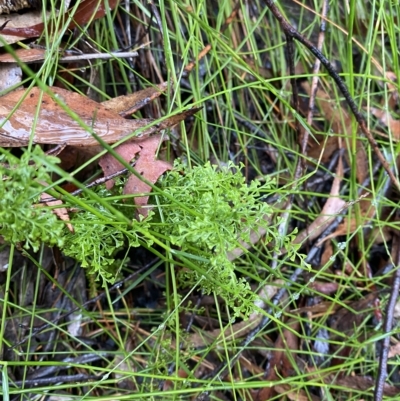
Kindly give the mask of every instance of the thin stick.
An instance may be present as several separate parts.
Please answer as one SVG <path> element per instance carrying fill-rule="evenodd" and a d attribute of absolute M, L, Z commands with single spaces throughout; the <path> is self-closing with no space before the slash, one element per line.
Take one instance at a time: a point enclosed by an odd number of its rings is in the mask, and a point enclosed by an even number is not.
<path fill-rule="evenodd" d="M 313 76 L 311 85 L 309 102 L 307 118 L 307 124 L 311 126 L 313 118 L 313 113 L 315 106 L 315 100 L 318 88 L 319 79 L 318 75 L 320 68 L 321 63 L 319 59 L 316 58 L 312 73 Z M 321 14 L 322 21 L 321 22 L 320 29 L 317 46 L 321 52 L 323 44 L 325 38 L 326 22 L 325 18 L 326 18 L 329 9 L 329 5 L 328 0 L 324 0 L 323 6 Z M 301 148 L 302 154 L 306 154 L 307 145 L 309 136 L 309 132 L 306 130 L 302 139 Z"/>

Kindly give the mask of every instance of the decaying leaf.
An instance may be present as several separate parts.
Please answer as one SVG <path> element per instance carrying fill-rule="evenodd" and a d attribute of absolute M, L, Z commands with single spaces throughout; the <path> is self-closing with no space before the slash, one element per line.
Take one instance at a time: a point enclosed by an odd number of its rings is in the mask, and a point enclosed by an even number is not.
<path fill-rule="evenodd" d="M 307 239 L 311 241 L 319 236 L 332 222 L 337 216 L 340 211 L 347 203 L 339 197 L 340 191 L 340 184 L 343 178 L 343 164 L 341 158 L 339 160 L 336 173 L 332 185 L 329 198 L 327 200 L 319 216 L 311 223 L 309 227 L 299 233 L 293 242 L 295 244 L 299 244 Z"/>
<path fill-rule="evenodd" d="M 0 91 L 3 91 L 14 85 L 16 85 L 20 83 L 22 79 L 22 72 L 21 68 L 17 65 L 15 64 L 11 64 L 13 65 L 6 65 L 8 66 L 0 65 Z"/>
<path fill-rule="evenodd" d="M 21 15 L 13 14 L 0 17 L 0 26 L 4 24 L 8 19 L 9 21 L 2 31 L 0 37 L 8 44 L 14 43 L 22 39 L 38 37 L 43 33 L 44 25 L 42 18 L 42 12 L 36 11 Z M 114 9 L 120 1 L 116 0 L 101 1 L 95 0 L 85 0 L 81 2 L 73 15 L 68 12 L 65 13 L 65 20 L 71 17 L 71 22 L 67 27 L 71 29 L 103 17 L 108 11 Z M 61 26 L 59 24 L 51 24 L 48 22 L 51 17 L 51 13 L 47 13 L 46 19 L 48 28 Z M 3 46 L 2 41 L 0 41 L 0 47 Z M 57 34 L 55 32 L 49 34 Z"/>
<path fill-rule="evenodd" d="M 52 95 L 43 92 L 38 88 L 34 88 L 28 91 L 21 89 L 0 98 L 0 119 L 2 126 L 0 130 L 0 146 L 6 147 L 15 146 L 26 146 L 29 142 L 32 127 L 34 126 L 33 143 L 70 145 L 75 146 L 87 146 L 98 145 L 98 140 L 90 133 L 90 129 L 109 144 L 114 143 L 141 129 L 139 135 L 133 137 L 136 141 L 128 141 L 116 148 L 117 152 L 129 163 L 136 154 L 140 153 L 140 157 L 136 165 L 137 171 L 148 181 L 154 184 L 165 171 L 172 169 L 172 164 L 156 159 L 156 153 L 162 136 L 149 138 L 150 134 L 172 127 L 199 110 L 198 108 L 183 112 L 168 118 L 159 124 L 143 129 L 154 121 L 148 119 L 126 120 L 110 108 L 117 106 L 117 110 L 126 109 L 131 110 L 132 101 L 137 103 L 132 107 L 138 107 L 149 98 L 158 96 L 162 92 L 152 88 L 141 95 L 124 97 L 122 102 L 108 102 L 104 104 L 98 103 L 76 93 L 59 88 L 52 88 Z M 135 176 L 130 176 L 123 193 L 127 194 L 146 193 L 150 192 L 151 187 Z M 108 153 L 101 159 L 100 164 L 106 176 L 124 168 Z M 134 198 L 140 215 L 147 216 L 148 211 L 145 207 L 148 201 L 148 196 Z M 78 116 L 80 121 L 76 121 L 65 109 L 71 110 Z M 68 213 L 62 213 L 59 217 L 64 220 L 68 220 Z M 160 91 L 168 86 L 165 83 L 160 85 Z M 113 184 L 110 180 L 106 185 L 109 190 Z M 38 118 L 35 118 L 39 106 Z"/>
<path fill-rule="evenodd" d="M 389 81 L 378 81 L 382 87 L 386 87 L 387 92 L 390 94 L 386 99 L 382 99 L 380 108 L 373 107 L 369 108 L 369 112 L 378 119 L 380 125 L 389 129 L 390 139 L 396 142 L 400 141 L 400 119 L 394 117 L 391 112 L 395 110 L 399 103 L 399 95 L 398 86 L 394 83 L 397 79 L 396 75 L 392 71 L 386 72 L 386 77 Z M 379 135 L 387 138 L 389 136 L 386 134 L 381 132 L 379 130 L 374 131 Z"/>
<path fill-rule="evenodd" d="M 42 3 L 38 0 L 10 0 L 4 1 L 2 0 L 0 3 L 0 14 L 8 14 L 14 11 L 18 11 L 22 9 L 35 7 L 36 8 L 40 8 L 41 4 Z"/>
<path fill-rule="evenodd" d="M 144 140 L 142 150 L 138 161 L 135 167 L 138 173 L 149 181 L 154 184 L 165 171 L 173 169 L 171 163 L 161 160 L 156 160 L 155 157 L 159 144 L 161 138 L 157 137 L 152 137 Z M 135 175 L 130 175 L 124 189 L 124 194 L 130 194 L 147 193 L 151 191 L 151 187 Z M 146 196 L 135 197 L 135 204 L 140 207 L 137 210 L 137 214 L 147 217 L 149 209 L 145 207 L 147 204 L 149 196 L 145 195 Z"/>
<path fill-rule="evenodd" d="M 91 129 L 107 143 L 113 143 L 142 128 L 149 124 L 152 120 L 126 120 L 100 104 L 76 93 L 59 88 L 52 88 L 53 97 L 45 93 L 41 94 L 40 89 L 35 87 L 29 91 L 19 90 L 10 93 L 0 98 L 0 119 L 2 127 L 0 131 L 0 147 L 26 146 L 29 142 L 32 127 L 36 127 L 33 137 L 33 143 L 50 144 L 66 144 L 76 146 L 89 146 L 98 144 L 97 140 L 87 131 Z M 82 128 L 81 124 L 73 118 L 56 102 L 55 98 L 75 113 L 88 129 Z M 40 110 L 36 125 L 34 123 L 38 105 L 40 105 Z M 157 127 L 151 127 L 146 133 L 154 132 Z M 12 110 L 20 103 L 15 112 L 11 114 Z"/>
<path fill-rule="evenodd" d="M 364 225 L 368 224 L 369 222 L 374 216 L 376 212 L 376 208 L 372 201 L 374 197 L 368 190 L 365 190 L 358 200 L 360 205 L 360 211 L 364 219 Z M 325 237 L 324 241 L 343 235 L 354 232 L 360 228 L 358 220 L 354 217 L 346 217 L 343 221 L 333 233 Z"/>
<path fill-rule="evenodd" d="M 400 120 L 394 118 L 389 112 L 382 109 L 374 108 L 370 109 L 371 114 L 375 116 L 383 126 L 388 127 L 391 135 L 391 139 L 397 142 L 400 140 Z M 382 136 L 386 137 L 388 136 L 378 131 L 376 132 Z"/>
<path fill-rule="evenodd" d="M 276 385 L 274 386 L 274 390 L 279 394 L 285 395 L 284 396 L 288 399 L 292 401 L 319 401 L 322 399 L 302 389 L 292 389 L 290 385 L 286 384 L 279 384 L 281 385 Z"/>
<path fill-rule="evenodd" d="M 36 37 L 40 36 L 41 32 L 26 27 L 41 25 L 43 30 L 42 16 L 43 16 L 41 11 L 33 11 L 28 13 L 20 15 L 16 13 L 8 15 L 0 15 L 0 26 L 2 26 L 7 22 L 6 26 L 0 33 L 0 47 L 4 47 L 4 42 L 8 44 L 12 44 L 29 37 Z M 50 13 L 47 13 L 47 18 L 50 18 Z"/>
<path fill-rule="evenodd" d="M 173 169 L 171 163 L 160 160 L 156 160 L 156 154 L 159 144 L 162 139 L 161 135 L 156 135 L 142 140 L 138 142 L 128 142 L 118 146 L 115 150 L 126 162 L 130 162 L 136 154 L 140 152 L 140 156 L 135 166 L 136 171 L 144 178 L 154 184 L 165 171 Z M 142 180 L 134 175 L 130 175 L 124 189 L 124 194 L 134 194 L 147 193 L 151 191 L 151 187 Z M 105 176 L 110 175 L 122 169 L 123 165 L 116 160 L 111 154 L 107 154 L 98 162 L 103 170 Z M 149 209 L 145 207 L 150 196 L 135 197 L 135 204 L 138 206 L 137 213 L 146 217 Z M 105 184 L 108 189 L 112 188 L 114 183 L 111 180 Z"/>
<path fill-rule="evenodd" d="M 76 93 L 59 88 L 51 87 L 53 97 L 46 93 L 41 93 L 40 89 L 35 87 L 28 91 L 22 89 L 10 93 L 0 98 L 0 146 L 5 147 L 27 146 L 34 126 L 33 143 L 46 144 L 65 144 L 75 146 L 89 146 L 98 145 L 98 142 L 89 131 L 93 131 L 104 141 L 110 144 L 114 143 L 140 130 L 135 137 L 145 137 L 163 129 L 170 128 L 200 109 L 192 109 L 171 117 L 156 125 L 143 129 L 154 121 L 150 119 L 126 120 L 103 105 Z M 82 123 L 76 121 L 64 108 L 70 110 L 77 115 Z M 38 104 L 40 108 L 39 115 L 35 120 Z M 60 106 L 58 102 L 62 103 L 64 107 Z M 12 109 L 17 108 L 12 114 Z"/>
<path fill-rule="evenodd" d="M 26 63 L 32 62 L 40 60 L 44 60 L 46 53 L 46 49 L 42 48 L 37 48 L 27 49 L 21 48 L 23 49 L 16 49 L 13 55 L 9 53 L 5 53 L 0 55 L 0 63 L 16 63 L 16 59 Z"/>
<path fill-rule="evenodd" d="M 130 163 L 133 159 L 141 150 L 141 146 L 136 142 L 129 142 L 119 145 L 115 150 L 122 158 L 122 159 L 128 163 Z M 119 171 L 125 167 L 117 160 L 110 154 L 108 153 L 99 160 L 99 164 L 102 169 L 105 176 L 109 176 Z M 106 182 L 105 186 L 109 190 L 113 188 L 115 182 L 112 178 Z"/>
<path fill-rule="evenodd" d="M 146 105 L 153 100 L 161 95 L 166 90 L 168 86 L 168 82 L 162 82 L 164 83 L 138 91 L 128 95 L 122 96 L 117 97 L 101 103 L 102 105 L 113 110 L 113 111 L 118 112 L 120 116 L 125 117 L 134 113 L 138 110 Z"/>
<path fill-rule="evenodd" d="M 127 58 L 137 57 L 138 53 L 134 51 L 126 52 L 93 53 L 79 53 L 67 50 L 59 49 L 58 52 L 58 63 L 85 62 L 89 60 L 98 59 Z M 44 48 L 33 48 L 29 49 L 17 49 L 13 55 L 8 53 L 0 55 L 0 63 L 5 64 L 15 63 L 19 61 L 27 63 L 38 62 L 44 61 L 47 56 L 47 50 Z"/>

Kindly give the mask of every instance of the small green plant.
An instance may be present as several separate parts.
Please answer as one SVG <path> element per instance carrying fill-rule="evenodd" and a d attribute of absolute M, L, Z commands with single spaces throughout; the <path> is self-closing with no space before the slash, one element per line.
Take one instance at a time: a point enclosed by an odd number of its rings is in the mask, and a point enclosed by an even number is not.
<path fill-rule="evenodd" d="M 183 284 L 189 286 L 199 285 L 205 293 L 215 292 L 226 300 L 227 304 L 237 313 L 249 314 L 254 308 L 255 295 L 244 278 L 237 277 L 234 263 L 228 254 L 242 243 L 249 243 L 252 232 L 262 227 L 266 233 L 266 242 L 272 244 L 273 249 L 287 248 L 289 258 L 296 254 L 296 249 L 290 245 L 288 237 L 280 238 L 276 227 L 266 218 L 273 213 L 271 206 L 261 200 L 262 196 L 274 189 L 274 181 L 268 180 L 262 185 L 256 180 L 247 185 L 239 167 L 232 164 L 219 168 L 208 163 L 191 169 L 176 162 L 174 170 L 166 174 L 158 183 L 159 191 L 155 191 L 151 198 L 157 206 L 146 219 L 120 221 L 102 205 L 96 205 L 87 193 L 81 198 L 99 211 L 98 217 L 86 209 L 72 215 L 70 219 L 75 232 L 69 232 L 48 208 L 34 206 L 44 188 L 42 183 L 50 183 L 50 177 L 43 165 L 29 163 L 28 152 L 19 160 L 8 154 L 2 155 L 2 161 L 8 164 L 1 166 L 1 215 L 0 234 L 8 241 L 14 243 L 24 243 L 26 248 L 37 250 L 41 241 L 49 245 L 57 245 L 65 254 L 77 260 L 92 273 L 96 274 L 104 281 L 115 281 L 115 254 L 125 246 L 138 246 L 145 243 L 150 249 L 154 239 L 165 245 L 165 249 L 176 249 L 177 258 L 186 265 L 187 261 L 192 261 L 181 274 Z M 131 208 L 114 197 L 111 204 L 127 215 Z M 107 198 L 111 193 L 99 188 L 98 193 Z M 37 157 L 42 151 L 37 147 L 34 151 Z M 51 158 L 50 162 L 57 163 L 59 159 Z M 115 191 L 121 191 L 122 184 Z"/>
<path fill-rule="evenodd" d="M 205 293 L 216 292 L 226 300 L 227 304 L 237 311 L 246 315 L 253 310 L 255 295 L 250 289 L 249 284 L 243 279 L 238 279 L 235 272 L 235 265 L 229 257 L 229 252 L 240 246 L 240 241 L 249 244 L 251 232 L 262 226 L 266 231 L 266 242 L 278 243 L 277 232 L 265 218 L 273 213 L 271 206 L 259 199 L 274 187 L 274 181 L 268 180 L 262 187 L 258 181 L 254 181 L 247 185 L 239 168 L 231 163 L 221 169 L 208 163 L 191 169 L 179 164 L 159 182 L 163 195 L 159 196 L 160 224 L 155 225 L 153 229 L 169 239 L 171 243 L 182 251 L 203 258 L 204 262 L 198 262 L 204 273 L 194 270 L 184 270 L 183 282 L 190 287 L 198 282 Z"/>
<path fill-rule="evenodd" d="M 34 207 L 43 191 L 43 185 L 52 181 L 45 167 L 39 163 L 31 164 L 30 153 L 26 152 L 19 159 L 7 152 L 0 155 L 0 235 L 8 242 L 17 244 L 24 243 L 25 248 L 37 251 L 41 241 L 50 245 L 62 246 L 64 225 L 47 207 Z M 32 153 L 38 156 L 44 152 L 37 146 Z M 49 162 L 58 163 L 59 159 L 49 156 Z"/>
<path fill-rule="evenodd" d="M 115 278 L 114 265 L 116 252 L 122 248 L 124 244 L 124 236 L 120 230 L 113 226 L 105 223 L 88 211 L 77 214 L 73 221 L 74 232 L 65 236 L 65 241 L 62 249 L 65 254 L 81 262 L 82 267 L 88 268 L 90 273 L 98 274 L 104 280 L 113 282 Z"/>

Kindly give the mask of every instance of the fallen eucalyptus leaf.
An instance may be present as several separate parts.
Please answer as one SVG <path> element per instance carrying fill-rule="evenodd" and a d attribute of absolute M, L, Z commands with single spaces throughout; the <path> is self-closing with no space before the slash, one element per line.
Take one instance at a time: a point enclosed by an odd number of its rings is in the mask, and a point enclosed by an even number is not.
<path fill-rule="evenodd" d="M 127 120 L 103 105 L 71 91 L 55 87 L 50 88 L 54 96 L 45 93 L 41 94 L 41 90 L 35 87 L 28 91 L 21 89 L 10 93 L 0 98 L 0 147 L 14 147 L 27 146 L 31 135 L 32 126 L 36 128 L 32 139 L 35 144 L 65 144 L 75 146 L 91 146 L 98 145 L 98 140 L 88 131 L 93 130 L 102 140 L 110 144 L 114 143 L 140 130 L 135 137 L 140 138 L 147 137 L 156 132 L 173 126 L 200 109 L 196 108 L 169 117 L 159 124 L 146 128 L 154 120 L 146 119 Z M 62 102 L 68 110 L 75 114 L 79 118 L 74 118 L 57 103 Z M 35 117 L 40 103 L 40 109 L 37 120 Z"/>

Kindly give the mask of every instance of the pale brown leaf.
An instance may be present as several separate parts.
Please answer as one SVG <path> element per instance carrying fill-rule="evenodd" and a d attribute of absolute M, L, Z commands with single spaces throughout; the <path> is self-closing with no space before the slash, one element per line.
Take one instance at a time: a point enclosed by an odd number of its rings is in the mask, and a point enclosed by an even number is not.
<path fill-rule="evenodd" d="M 144 129 L 154 120 L 146 119 L 126 120 L 103 105 L 71 91 L 55 87 L 51 88 L 52 96 L 35 87 L 28 91 L 21 89 L 10 93 L 0 98 L 0 142 L 0 146 L 5 147 L 25 146 L 29 143 L 32 127 L 36 127 L 33 136 L 33 143 L 48 144 L 65 144 L 75 146 L 93 146 L 99 143 L 88 130 L 93 130 L 102 140 L 110 144 L 114 143 L 128 136 L 143 138 L 161 130 L 169 128 L 182 121 L 187 117 L 192 115 L 200 109 L 194 108 L 169 117 L 160 123 Z M 70 110 L 79 117 L 79 123 L 67 113 L 64 108 Z M 37 120 L 35 117 L 38 105 L 40 105 L 40 111 Z M 64 107 L 60 106 L 58 102 L 62 103 Z M 12 109 L 17 108 L 12 114 Z"/>
<path fill-rule="evenodd" d="M 320 236 L 320 235 L 332 222 L 337 216 L 340 211 L 347 203 L 339 197 L 340 184 L 343 177 L 343 164 L 340 158 L 338 164 L 338 165 L 331 189 L 329 198 L 327 200 L 319 216 L 311 223 L 309 227 L 299 233 L 293 242 L 295 244 L 299 244 L 306 240 L 311 241 Z"/>
<path fill-rule="evenodd" d="M 400 140 L 400 120 L 395 119 L 388 111 L 386 111 L 379 109 L 375 108 L 371 108 L 370 110 L 371 114 L 375 116 L 383 126 L 388 127 L 391 135 L 391 139 L 397 142 Z M 377 131 L 378 134 L 385 137 L 389 137 L 387 135 Z"/>
<path fill-rule="evenodd" d="M 46 50 L 42 48 L 37 48 L 27 49 L 23 48 L 21 49 L 17 49 L 13 52 L 16 53 L 13 55 L 9 53 L 1 54 L 0 57 L 0 63 L 14 63 L 18 60 L 27 63 L 35 61 L 44 60 L 46 52 Z"/>
<path fill-rule="evenodd" d="M 113 174 L 123 169 L 124 168 L 123 164 L 116 159 L 109 153 L 107 153 L 99 160 L 99 164 L 103 171 L 105 177 Z M 136 142 L 129 141 L 122 144 L 118 146 L 115 150 L 122 158 L 122 159 L 128 163 L 142 150 L 141 146 Z M 109 190 L 114 186 L 115 180 L 111 179 L 106 182 L 105 186 Z"/>
<path fill-rule="evenodd" d="M 21 68 L 17 65 L 16 64 L 13 64 L 9 65 L 0 65 L 0 91 L 3 91 L 14 85 L 16 85 L 20 83 L 22 79 L 22 72 Z"/>
<path fill-rule="evenodd" d="M 161 84 L 141 90 L 131 94 L 123 96 L 119 96 L 110 100 L 102 102 L 102 105 L 116 112 L 120 115 L 124 117 L 128 116 L 134 113 L 138 110 L 146 105 L 156 98 L 160 96 L 166 90 L 168 86 L 167 82 L 160 83 Z"/>
<path fill-rule="evenodd" d="M 0 15 L 0 27 L 7 21 L 9 21 L 6 26 L 0 34 L 2 41 L 0 41 L 0 47 L 4 47 L 3 41 L 9 44 L 12 44 L 29 37 L 27 27 L 34 26 L 38 24 L 42 24 L 42 11 L 33 11 L 23 14 L 19 14 L 15 13 L 8 15 Z M 12 35 L 14 29 L 17 33 L 20 29 L 21 31 L 19 35 Z M 51 14 L 47 11 L 47 18 L 49 18 Z M 38 36 L 41 34 L 38 32 L 33 36 Z"/>
<path fill-rule="evenodd" d="M 165 171 L 173 169 L 170 163 L 160 160 L 156 160 L 156 154 L 161 140 L 168 139 L 165 136 L 158 135 L 138 141 L 125 143 L 119 146 L 115 150 L 128 164 L 139 152 L 140 155 L 135 165 L 135 170 L 145 179 L 154 184 Z M 152 190 L 150 186 L 134 175 L 130 175 L 124 189 L 124 194 L 135 194 L 148 193 Z M 106 154 L 100 159 L 99 163 L 103 171 L 105 176 L 112 174 L 122 169 L 123 165 L 119 162 L 110 154 Z M 134 199 L 136 205 L 138 206 L 137 213 L 145 217 L 147 216 L 149 210 L 146 206 L 150 196 L 139 196 Z M 111 189 L 114 184 L 114 180 L 109 180 L 106 184 L 106 188 Z"/>
<path fill-rule="evenodd" d="M 389 351 L 388 357 L 391 358 L 395 357 L 396 356 L 400 355 L 400 342 L 398 342 L 394 345 L 390 346 Z"/>

